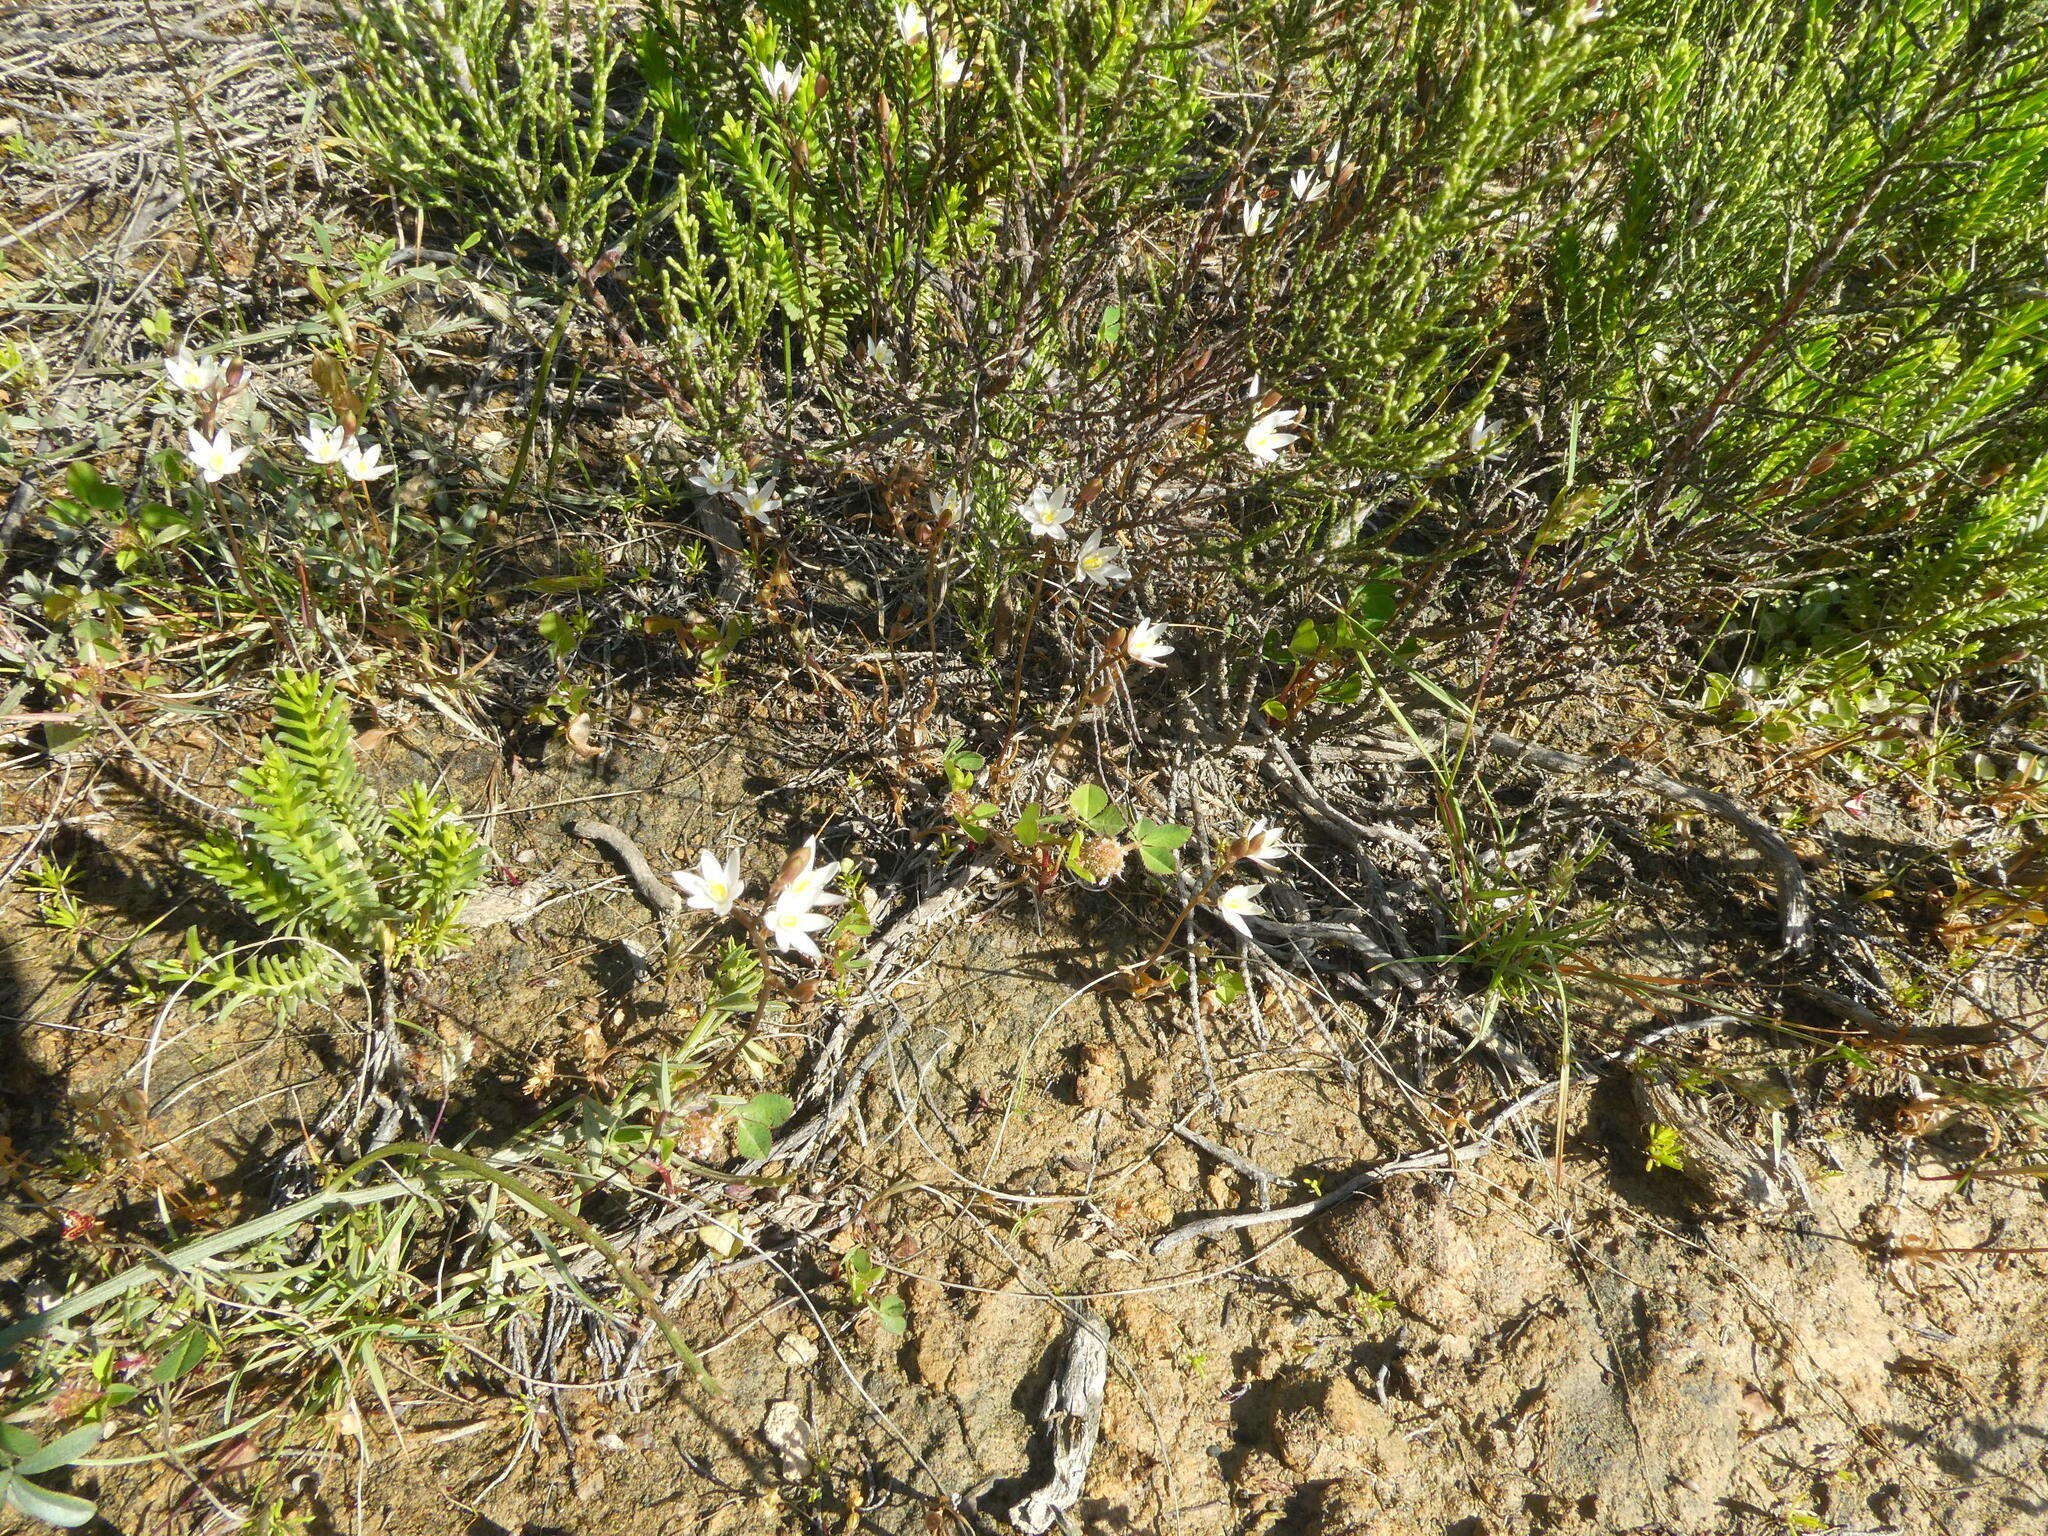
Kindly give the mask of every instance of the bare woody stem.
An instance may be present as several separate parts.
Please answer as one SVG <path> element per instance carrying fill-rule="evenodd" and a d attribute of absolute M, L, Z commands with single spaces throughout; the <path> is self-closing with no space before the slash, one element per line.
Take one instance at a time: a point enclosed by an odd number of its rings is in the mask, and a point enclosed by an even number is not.
<path fill-rule="evenodd" d="M 1155 948 L 1143 961 L 1126 969 L 1141 974 L 1151 969 L 1164 955 L 1194 910 L 1209 896 L 1235 861 L 1227 860 L 1218 865 L 1205 882 L 1183 905 Z"/>
<path fill-rule="evenodd" d="M 1020 641 L 1017 666 L 1006 725 L 1004 747 L 991 776 L 991 789 L 999 787 L 1007 774 L 1017 746 L 1017 725 L 1021 703 L 1024 676 L 1036 620 L 1048 581 L 1054 554 L 1054 540 L 1047 539 L 1041 558 Z"/>

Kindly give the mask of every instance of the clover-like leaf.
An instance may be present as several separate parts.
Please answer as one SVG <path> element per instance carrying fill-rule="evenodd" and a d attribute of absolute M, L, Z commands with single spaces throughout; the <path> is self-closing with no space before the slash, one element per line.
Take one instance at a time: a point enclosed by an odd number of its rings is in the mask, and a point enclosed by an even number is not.
<path fill-rule="evenodd" d="M 1100 785 L 1086 782 L 1075 789 L 1070 798 L 1070 810 L 1086 829 L 1098 836 L 1113 837 L 1123 832 L 1129 823 L 1125 813 L 1112 803 L 1107 793 Z"/>
<path fill-rule="evenodd" d="M 1147 870 L 1161 876 L 1171 876 L 1177 868 L 1177 852 L 1191 837 L 1191 829 L 1177 824 L 1162 824 L 1141 818 L 1132 831 L 1132 840 Z"/>

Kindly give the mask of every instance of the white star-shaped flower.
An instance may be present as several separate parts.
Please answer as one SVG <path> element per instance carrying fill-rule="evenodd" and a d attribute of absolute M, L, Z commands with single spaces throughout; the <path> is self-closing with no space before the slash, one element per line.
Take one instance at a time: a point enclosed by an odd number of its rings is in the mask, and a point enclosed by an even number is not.
<path fill-rule="evenodd" d="M 1141 619 L 1126 631 L 1124 650 L 1130 660 L 1147 666 L 1161 666 L 1175 648 L 1163 641 L 1167 626 L 1160 622 Z"/>
<path fill-rule="evenodd" d="M 926 37 L 928 27 L 926 15 L 914 0 L 907 0 L 894 8 L 893 19 L 899 41 L 906 47 Z"/>
<path fill-rule="evenodd" d="M 1055 489 L 1039 485 L 1028 495 L 1020 511 L 1028 532 L 1033 538 L 1048 538 L 1058 541 L 1068 538 L 1066 526 L 1074 514 L 1066 488 Z"/>
<path fill-rule="evenodd" d="M 237 472 L 254 452 L 250 446 L 236 448 L 226 427 L 221 428 L 211 440 L 196 429 L 188 428 L 187 457 L 208 484 L 213 484 Z"/>
<path fill-rule="evenodd" d="M 352 437 L 341 451 L 338 461 L 349 478 L 358 482 L 370 482 L 393 472 L 394 465 L 380 462 L 382 451 L 380 446 L 375 444 L 364 445 Z"/>
<path fill-rule="evenodd" d="M 222 375 L 219 364 L 211 359 L 197 357 L 187 348 L 181 348 L 176 354 L 164 360 L 164 370 L 167 381 L 176 389 L 189 394 L 197 394 L 213 388 L 219 381 Z"/>
<path fill-rule="evenodd" d="M 701 458 L 686 477 L 687 481 L 707 497 L 733 494 L 738 490 L 740 483 L 739 471 L 727 466 L 720 456 Z"/>
<path fill-rule="evenodd" d="M 690 908 L 708 911 L 721 918 L 728 916 L 745 888 L 740 872 L 740 853 L 736 849 L 721 863 L 709 849 L 701 852 L 698 872 L 675 871 L 671 878 L 687 897 Z"/>
<path fill-rule="evenodd" d="M 813 960 L 822 960 L 822 953 L 811 935 L 830 927 L 833 919 L 799 903 L 791 903 L 786 892 L 769 910 L 764 919 L 764 925 L 769 936 L 781 951 L 802 954 Z"/>
<path fill-rule="evenodd" d="M 1271 823 L 1261 819 L 1253 822 L 1246 830 L 1239 841 L 1239 856 L 1270 867 L 1278 860 L 1289 856 L 1294 850 L 1281 840 L 1279 829 Z"/>
<path fill-rule="evenodd" d="M 814 833 L 786 862 L 775 896 L 778 903 L 814 909 L 840 905 L 846 898 L 828 891 L 830 883 L 842 867 L 843 861 L 831 860 L 820 866 L 816 861 L 816 837 Z"/>
<path fill-rule="evenodd" d="M 1214 909 L 1219 917 L 1237 932 L 1249 937 L 1248 917 L 1265 916 L 1264 909 L 1258 904 L 1258 898 L 1263 889 L 1263 884 L 1247 883 L 1228 888 L 1217 897 L 1214 903 Z"/>
<path fill-rule="evenodd" d="M 736 494 L 742 514 L 758 522 L 763 528 L 772 528 L 772 514 L 783 506 L 783 500 L 775 491 L 771 482 L 765 485 L 756 480 L 749 480 Z"/>
<path fill-rule="evenodd" d="M 1075 566 L 1076 575 L 1095 585 L 1108 586 L 1129 581 L 1132 573 L 1124 561 L 1121 545 L 1106 542 L 1099 530 L 1091 533 L 1076 555 Z"/>
<path fill-rule="evenodd" d="M 757 67 L 763 85 L 771 99 L 779 104 L 787 104 L 795 98 L 803 83 L 803 70 L 778 61 L 772 64 L 762 64 Z"/>
<path fill-rule="evenodd" d="M 1269 464 L 1277 460 L 1286 448 L 1298 440 L 1298 434 L 1284 430 L 1299 422 L 1301 412 L 1297 409 L 1275 409 L 1256 419 L 1244 434 L 1244 448 L 1259 464 Z"/>
<path fill-rule="evenodd" d="M 307 431 L 298 437 L 297 441 L 312 464 L 322 466 L 337 464 L 342 461 L 350 436 L 343 426 L 324 427 L 309 421 Z"/>

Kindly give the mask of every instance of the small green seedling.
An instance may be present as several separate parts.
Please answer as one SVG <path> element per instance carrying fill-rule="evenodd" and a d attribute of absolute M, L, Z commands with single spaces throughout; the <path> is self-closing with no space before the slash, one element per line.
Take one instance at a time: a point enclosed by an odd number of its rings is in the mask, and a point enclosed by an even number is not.
<path fill-rule="evenodd" d="M 1363 1286 L 1354 1286 L 1349 1302 L 1352 1311 L 1363 1320 L 1385 1317 L 1397 1308 L 1392 1296 L 1385 1292 L 1369 1290 Z"/>
<path fill-rule="evenodd" d="M 1682 1172 L 1684 1167 L 1680 1139 L 1676 1128 L 1666 1124 L 1651 1124 L 1646 1129 L 1646 1151 L 1645 1172 L 1661 1167 L 1676 1172 Z"/>
<path fill-rule="evenodd" d="M 951 790 L 963 794 L 973 787 L 976 778 L 986 767 L 984 756 L 967 749 L 963 740 L 957 737 L 949 741 L 940 766 Z"/>
<path fill-rule="evenodd" d="M 842 1260 L 842 1268 L 853 1300 L 868 1309 L 882 1329 L 892 1334 L 900 1335 L 908 1331 L 905 1304 L 899 1295 L 875 1295 L 875 1289 L 888 1272 L 872 1259 L 865 1246 L 849 1250 Z"/>
<path fill-rule="evenodd" d="M 57 860 L 46 854 L 22 877 L 24 886 L 38 896 L 36 911 L 38 920 L 48 927 L 64 932 L 76 933 L 84 923 L 85 911 L 74 890 L 77 874 L 75 860 Z"/>

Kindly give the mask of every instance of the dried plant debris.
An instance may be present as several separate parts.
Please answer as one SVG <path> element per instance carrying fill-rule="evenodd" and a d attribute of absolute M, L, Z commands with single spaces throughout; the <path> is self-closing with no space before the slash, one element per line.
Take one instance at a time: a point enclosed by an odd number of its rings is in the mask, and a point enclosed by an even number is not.
<path fill-rule="evenodd" d="M 1039 1429 L 1042 1450 L 1050 1461 L 1046 1482 L 1010 1508 L 1009 1519 L 1026 1536 L 1040 1536 L 1061 1522 L 1081 1499 L 1095 1453 L 1108 1374 L 1110 1333 L 1105 1319 L 1084 1303 L 1075 1307 L 1058 1368 L 1040 1408 Z"/>

